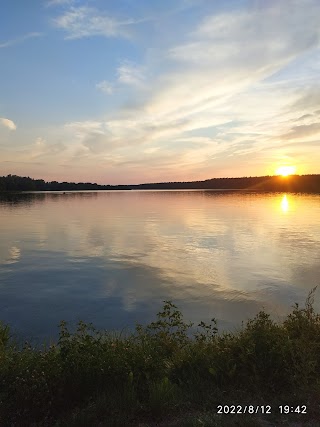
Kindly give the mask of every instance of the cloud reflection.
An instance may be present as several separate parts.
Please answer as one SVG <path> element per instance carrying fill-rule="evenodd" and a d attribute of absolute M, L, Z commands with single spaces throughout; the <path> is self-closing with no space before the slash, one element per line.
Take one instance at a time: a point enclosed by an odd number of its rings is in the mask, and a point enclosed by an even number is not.
<path fill-rule="evenodd" d="M 28 327 L 39 335 L 52 331 L 61 319 L 71 320 L 82 319 L 95 323 L 100 327 L 122 327 L 150 319 L 160 307 L 163 300 L 170 299 L 179 305 L 189 319 L 196 321 L 216 316 L 221 324 L 229 327 L 254 314 L 263 307 L 281 314 L 288 310 L 293 300 L 302 301 L 320 273 L 317 267 L 320 241 L 320 217 L 319 196 L 287 195 L 249 193 L 187 192 L 102 192 L 96 195 L 75 193 L 70 195 L 48 194 L 40 204 L 35 195 L 35 204 L 21 205 L 13 211 L 0 206 L 1 258 L 6 259 L 10 248 L 10 260 L 20 260 L 9 270 L 0 270 L 0 309 L 4 320 L 15 322 L 16 327 L 24 330 Z M 285 211 L 291 215 L 280 215 Z M 279 289 L 283 290 L 279 300 Z"/>
<path fill-rule="evenodd" d="M 21 256 L 21 251 L 18 247 L 14 246 L 12 246 L 9 250 L 9 256 L 7 260 L 6 259 L 5 264 L 13 264 L 19 261 Z"/>

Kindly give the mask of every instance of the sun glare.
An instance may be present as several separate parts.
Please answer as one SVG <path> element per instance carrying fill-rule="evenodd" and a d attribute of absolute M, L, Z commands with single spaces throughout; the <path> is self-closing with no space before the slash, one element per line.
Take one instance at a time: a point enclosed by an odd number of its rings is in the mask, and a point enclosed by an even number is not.
<path fill-rule="evenodd" d="M 281 208 L 284 213 L 288 212 L 289 208 L 289 204 L 288 200 L 287 195 L 284 195 L 281 200 Z"/>
<path fill-rule="evenodd" d="M 287 176 L 294 174 L 296 170 L 296 167 L 294 166 L 281 166 L 276 170 L 276 174 L 278 175 Z"/>

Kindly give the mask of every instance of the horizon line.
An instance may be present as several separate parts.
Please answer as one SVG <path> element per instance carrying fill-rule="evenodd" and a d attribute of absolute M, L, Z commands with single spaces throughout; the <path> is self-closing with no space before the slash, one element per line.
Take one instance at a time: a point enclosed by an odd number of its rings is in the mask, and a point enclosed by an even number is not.
<path fill-rule="evenodd" d="M 72 181 L 66 181 L 46 180 L 42 178 L 33 178 L 29 176 L 24 176 L 13 174 L 4 175 L 0 177 L 1 178 L 5 178 L 9 176 L 16 176 L 22 178 L 28 178 L 34 180 L 41 180 L 47 183 L 53 182 L 62 183 L 85 184 L 90 184 L 104 186 L 135 186 L 148 185 L 169 184 L 190 183 L 205 182 L 214 180 L 229 179 L 237 179 L 260 178 L 272 178 L 277 177 L 285 179 L 289 179 L 291 177 L 315 176 L 320 175 L 320 173 L 312 173 L 308 174 L 295 174 L 283 175 L 279 174 L 275 175 L 245 176 L 235 177 L 217 177 L 200 180 L 184 181 L 169 181 L 151 182 L 147 182 L 136 184 L 99 184 L 95 182 L 91 182 L 79 181 L 78 182 Z"/>

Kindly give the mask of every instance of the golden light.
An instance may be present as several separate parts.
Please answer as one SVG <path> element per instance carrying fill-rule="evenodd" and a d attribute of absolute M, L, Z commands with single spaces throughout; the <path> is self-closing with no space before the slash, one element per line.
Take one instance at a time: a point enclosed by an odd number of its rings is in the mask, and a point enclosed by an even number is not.
<path fill-rule="evenodd" d="M 287 211 L 288 213 L 289 208 L 289 204 L 288 200 L 287 195 L 284 195 L 281 201 L 281 206 L 282 212 L 286 213 Z"/>
<path fill-rule="evenodd" d="M 284 177 L 294 174 L 296 171 L 296 167 L 294 166 L 281 166 L 276 170 L 276 174 L 279 175 L 286 176 Z"/>

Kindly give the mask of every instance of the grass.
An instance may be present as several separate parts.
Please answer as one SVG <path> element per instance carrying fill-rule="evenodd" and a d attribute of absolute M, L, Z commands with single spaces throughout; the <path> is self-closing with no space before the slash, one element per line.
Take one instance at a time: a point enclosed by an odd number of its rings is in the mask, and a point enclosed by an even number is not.
<path fill-rule="evenodd" d="M 319 425 L 314 422 L 319 416 L 320 388 L 320 315 L 315 312 L 313 306 L 315 288 L 310 293 L 303 308 L 296 304 L 283 322 L 274 322 L 267 313 L 261 311 L 240 330 L 234 333 L 219 333 L 214 318 L 210 324 L 200 323 L 197 332 L 190 336 L 191 324 L 184 321 L 182 314 L 169 300 L 165 302 L 155 321 L 146 326 L 137 325 L 135 333 L 125 336 L 97 330 L 91 325 L 79 322 L 76 332 L 71 333 L 66 323 L 61 321 L 59 340 L 56 345 L 34 349 L 27 343 L 21 347 L 11 338 L 9 326 L 0 323 L 0 426 L 52 426 L 56 427 L 119 426 L 136 426 L 145 427 L 162 426 L 183 427 L 244 426 L 280 425 L 296 421 L 312 426 Z M 217 405 L 272 405 L 272 415 L 217 415 Z M 307 415 L 297 414 L 279 414 L 278 405 L 307 405 Z"/>

